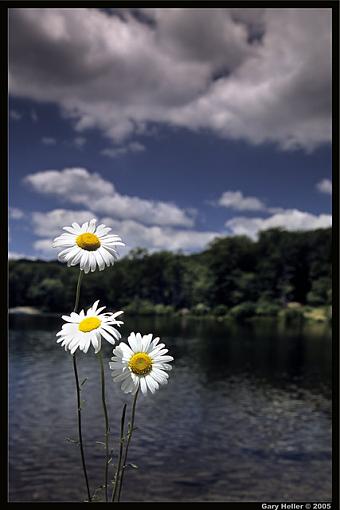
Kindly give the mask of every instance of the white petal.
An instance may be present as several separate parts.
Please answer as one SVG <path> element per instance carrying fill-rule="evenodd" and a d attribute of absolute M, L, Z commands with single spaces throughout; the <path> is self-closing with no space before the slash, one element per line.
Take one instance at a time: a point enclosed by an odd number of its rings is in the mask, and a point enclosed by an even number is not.
<path fill-rule="evenodd" d="M 91 272 L 94 272 L 96 268 L 96 258 L 94 252 L 89 252 L 89 256 Z"/>
<path fill-rule="evenodd" d="M 138 352 L 141 352 L 143 348 L 142 343 L 142 335 L 138 332 L 136 335 L 136 340 Z"/>
<path fill-rule="evenodd" d="M 82 233 L 86 233 L 88 230 L 88 222 L 87 222 L 83 223 L 83 224 L 81 228 L 81 231 Z"/>
<path fill-rule="evenodd" d="M 98 250 L 98 251 L 102 257 L 108 267 L 114 263 L 114 259 L 111 255 L 106 249 L 101 246 Z"/>
<path fill-rule="evenodd" d="M 140 377 L 140 385 L 142 393 L 145 395 L 147 394 L 147 386 L 146 384 L 145 377 Z"/>
<path fill-rule="evenodd" d="M 82 251 L 80 248 L 77 254 L 76 254 L 70 262 L 70 265 L 73 266 L 77 265 L 79 262 L 82 256 Z"/>
<path fill-rule="evenodd" d="M 155 393 L 159 386 L 157 382 L 149 375 L 148 375 L 145 377 L 146 383 L 148 387 L 151 392 L 151 393 Z"/>
<path fill-rule="evenodd" d="M 89 273 L 90 269 L 90 254 L 89 252 L 85 252 L 87 256 L 86 257 L 86 261 L 84 265 L 84 270 L 85 274 Z"/>
<path fill-rule="evenodd" d="M 65 230 L 70 233 L 76 235 L 77 233 L 77 232 L 74 228 L 70 227 L 63 227 L 63 230 Z"/>
<path fill-rule="evenodd" d="M 164 384 L 168 377 L 168 374 L 160 369 L 155 367 L 153 367 L 151 374 L 153 378 L 161 384 Z"/>
<path fill-rule="evenodd" d="M 93 252 L 95 256 L 96 260 L 99 270 L 100 271 L 104 270 L 106 265 L 104 260 L 99 250 L 97 250 Z"/>
<path fill-rule="evenodd" d="M 99 300 L 96 300 L 92 306 L 91 309 L 91 313 L 94 313 L 97 309 L 99 302 Z M 90 312 L 90 309 L 89 310 Z"/>
<path fill-rule="evenodd" d="M 83 351 L 85 353 L 87 353 L 88 350 L 90 345 L 91 345 L 91 341 L 89 337 L 88 340 L 87 338 L 84 344 Z"/>
<path fill-rule="evenodd" d="M 95 232 L 96 226 L 96 219 L 91 219 L 89 223 L 88 230 L 88 232 L 93 233 Z"/>
<path fill-rule="evenodd" d="M 122 352 L 123 357 L 128 359 L 132 356 L 134 355 L 134 351 L 131 349 L 130 348 L 126 343 L 122 342 L 119 344 L 119 348 L 123 351 Z"/>
<path fill-rule="evenodd" d="M 129 393 L 131 390 L 132 389 L 131 384 L 133 384 L 131 379 L 132 378 L 128 377 L 122 382 L 121 388 L 125 393 Z"/>
<path fill-rule="evenodd" d="M 81 232 L 81 228 L 79 224 L 75 222 L 71 224 L 73 225 L 72 226 L 74 230 L 77 234 L 80 234 Z"/>
<path fill-rule="evenodd" d="M 111 336 L 110 336 L 102 327 L 100 331 L 103 338 L 104 338 L 110 343 L 113 345 L 115 344 L 115 339 Z"/>
<path fill-rule="evenodd" d="M 129 371 L 124 371 L 126 372 L 121 373 L 118 375 L 112 374 L 113 379 L 117 382 L 123 381 L 130 378 L 130 376 Z"/>
<path fill-rule="evenodd" d="M 165 344 L 162 343 L 160 344 L 156 347 L 151 349 L 149 349 L 149 355 L 152 357 L 156 355 L 158 353 L 163 349 L 164 346 L 165 348 Z"/>
<path fill-rule="evenodd" d="M 152 339 L 152 333 L 143 336 L 142 341 L 143 352 L 148 352 L 149 347 Z"/>
<path fill-rule="evenodd" d="M 103 224 L 101 224 L 97 226 L 96 230 L 96 234 L 98 237 L 100 236 L 104 236 L 112 229 L 109 227 L 107 227 Z"/>
<path fill-rule="evenodd" d="M 134 332 L 131 332 L 128 338 L 128 342 L 133 352 L 138 352 L 138 348 L 137 345 L 138 345 L 136 340 L 136 336 Z"/>
<path fill-rule="evenodd" d="M 157 354 L 153 359 L 155 363 L 162 362 L 160 363 L 164 362 L 166 363 L 170 361 L 173 361 L 174 358 L 171 356 L 167 356 L 163 355 L 158 357 Z"/>

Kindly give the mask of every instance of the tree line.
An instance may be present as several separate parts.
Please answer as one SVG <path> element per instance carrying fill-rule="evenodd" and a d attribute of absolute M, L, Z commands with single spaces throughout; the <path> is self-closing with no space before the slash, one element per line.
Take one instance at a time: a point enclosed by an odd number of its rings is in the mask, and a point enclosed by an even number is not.
<path fill-rule="evenodd" d="M 312 306 L 331 305 L 331 228 L 300 232 L 289 232 L 274 228 L 260 233 L 258 240 L 254 241 L 245 236 L 223 237 L 216 238 L 200 253 L 188 255 L 166 251 L 151 253 L 139 248 L 133 250 L 113 266 L 101 272 L 85 275 L 82 286 L 81 305 L 87 307 L 97 298 L 111 309 L 123 309 L 135 313 L 155 313 L 164 314 L 174 311 L 189 310 L 198 315 L 208 313 L 224 315 L 230 311 L 250 312 L 252 307 L 263 311 L 264 315 L 294 302 Z M 78 267 L 66 269 L 65 265 L 57 262 L 18 260 L 9 262 L 9 307 L 33 306 L 49 312 L 69 312 L 73 309 L 75 289 L 79 271 Z"/>

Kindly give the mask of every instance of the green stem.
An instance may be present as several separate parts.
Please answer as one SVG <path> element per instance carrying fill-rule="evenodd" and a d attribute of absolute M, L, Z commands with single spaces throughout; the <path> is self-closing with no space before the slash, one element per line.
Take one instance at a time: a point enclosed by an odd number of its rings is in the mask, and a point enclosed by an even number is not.
<path fill-rule="evenodd" d="M 84 450 L 83 445 L 82 434 L 81 411 L 80 391 L 79 380 L 76 362 L 76 357 L 73 353 L 73 365 L 76 382 L 77 394 L 77 398 L 78 420 L 78 430 L 79 440 L 81 455 L 82 464 L 85 480 L 89 502 L 91 502 L 91 498 L 88 479 L 85 461 Z"/>
<path fill-rule="evenodd" d="M 121 491 L 122 489 L 124 476 L 126 465 L 129 447 L 134 427 L 135 411 L 137 399 L 139 391 L 139 387 L 135 394 L 132 407 L 131 417 L 131 421 L 129 424 L 128 428 L 127 441 L 122 469 L 122 470 L 119 489 L 118 496 L 118 502 L 120 502 Z"/>
<path fill-rule="evenodd" d="M 78 432 L 82 464 L 85 480 L 88 497 L 88 501 L 91 502 L 91 497 L 86 467 L 85 460 L 82 435 L 81 409 L 80 390 L 79 380 L 76 361 L 76 355 L 74 354 L 72 355 L 73 361 L 73 365 L 76 383 L 77 397 L 77 404 L 78 426 Z M 80 291 L 81 283 L 83 275 L 83 271 L 80 270 L 77 284 L 74 311 L 75 312 L 77 311 L 79 303 Z"/>
<path fill-rule="evenodd" d="M 108 502 L 108 474 L 109 452 L 109 425 L 107 409 L 105 395 L 105 376 L 103 360 L 102 352 L 100 350 L 97 355 L 100 362 L 101 384 L 101 389 L 102 403 L 104 415 L 105 423 L 105 447 L 106 451 L 105 472 L 105 501 Z"/>
<path fill-rule="evenodd" d="M 115 475 L 114 482 L 114 489 L 112 495 L 112 502 L 114 502 L 116 495 L 118 487 L 119 477 L 119 475 L 121 468 L 122 459 L 124 442 L 124 437 L 125 417 L 127 404 L 124 404 L 122 414 L 121 420 L 120 437 L 120 447 L 118 463 L 117 468 Z"/>
<path fill-rule="evenodd" d="M 76 291 L 76 295 L 74 308 L 74 312 L 77 312 L 78 307 L 79 303 L 80 292 L 81 284 L 83 276 L 83 272 L 84 271 L 80 270 L 77 283 Z"/>

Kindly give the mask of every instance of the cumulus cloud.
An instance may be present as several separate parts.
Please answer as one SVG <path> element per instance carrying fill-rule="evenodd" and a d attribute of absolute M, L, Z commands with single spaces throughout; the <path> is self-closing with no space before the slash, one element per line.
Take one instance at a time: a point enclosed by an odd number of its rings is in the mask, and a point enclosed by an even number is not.
<path fill-rule="evenodd" d="M 244 196 L 241 191 L 227 191 L 222 194 L 217 203 L 218 205 L 236 210 L 245 210 L 254 211 L 265 210 L 266 208 L 265 204 L 262 201 L 255 197 L 249 196 Z"/>
<path fill-rule="evenodd" d="M 109 139 L 119 142 L 135 134 L 140 134 L 156 123 L 183 127 L 193 130 L 210 129 L 220 136 L 232 139 L 243 139 L 255 144 L 274 142 L 284 149 L 304 148 L 308 150 L 331 140 L 331 8 L 229 8 L 162 8 L 143 9 L 114 9 L 109 12 L 92 8 L 10 8 L 9 35 L 9 92 L 14 96 L 55 103 L 61 107 L 63 114 L 73 119 L 76 130 L 81 132 L 89 128 L 99 128 Z"/>
<path fill-rule="evenodd" d="M 9 216 L 11 219 L 18 220 L 23 218 L 24 216 L 24 214 L 22 210 L 18 208 L 13 207 L 9 207 Z"/>
<path fill-rule="evenodd" d="M 8 259 L 11 260 L 17 260 L 21 259 L 32 260 L 37 260 L 37 257 L 25 255 L 25 254 L 17 252 L 9 251 L 8 254 Z"/>
<path fill-rule="evenodd" d="M 235 217 L 227 221 L 225 225 L 230 235 L 246 235 L 254 239 L 256 239 L 260 231 L 272 228 L 281 228 L 288 231 L 309 230 L 320 228 L 326 228 L 332 226 L 332 216 L 325 214 L 316 215 L 295 209 L 288 209 L 275 214 L 267 218 L 263 218 Z"/>
<path fill-rule="evenodd" d="M 51 245 L 51 239 L 62 233 L 62 227 L 69 226 L 74 222 L 81 224 L 93 218 L 97 219 L 96 215 L 92 211 L 86 210 L 74 210 L 57 209 L 46 212 L 33 212 L 31 218 L 34 232 L 37 236 L 44 237 L 48 237 Z"/>
<path fill-rule="evenodd" d="M 138 247 L 144 247 L 151 251 L 159 250 L 182 251 L 187 252 L 198 251 L 202 249 L 214 238 L 219 235 L 217 232 L 209 231 L 202 232 L 193 230 L 182 230 L 171 227 L 147 226 L 133 220 L 119 220 L 106 217 L 102 217 L 98 221 L 112 227 L 114 233 L 119 234 L 127 246 L 120 248 L 120 254 L 124 255 L 133 248 Z M 55 258 L 57 251 L 51 247 L 52 240 L 55 236 L 59 235 L 63 226 L 71 225 L 75 221 L 80 224 L 94 217 L 97 218 L 91 211 L 81 211 L 60 209 L 56 209 L 45 213 L 37 212 L 32 213 L 32 220 L 33 230 L 36 235 L 43 238 L 35 241 L 33 246 L 39 255 Z"/>
<path fill-rule="evenodd" d="M 105 196 L 111 195 L 115 192 L 113 184 L 105 180 L 97 173 L 91 173 L 83 168 L 67 168 L 63 170 L 47 170 L 27 175 L 24 180 L 27 183 L 36 191 L 43 194 L 49 194 L 57 196 L 65 200 L 80 204 L 89 200 L 95 201 Z"/>
<path fill-rule="evenodd" d="M 36 241 L 33 243 L 33 247 L 38 256 L 42 258 L 55 259 L 57 258 L 57 255 L 58 251 L 51 246 L 51 239 L 49 238 L 47 239 L 40 239 Z"/>
<path fill-rule="evenodd" d="M 170 227 L 162 228 L 158 226 L 146 226 L 136 221 L 130 220 L 117 221 L 110 218 L 102 218 L 103 223 L 111 226 L 125 241 L 130 249 L 134 247 L 142 246 L 152 251 L 164 249 L 164 250 L 175 251 L 181 250 L 185 252 L 199 251 L 205 247 L 212 239 L 219 235 L 218 232 L 210 231 L 182 230 Z"/>
<path fill-rule="evenodd" d="M 324 179 L 319 182 L 318 182 L 316 186 L 317 190 L 321 192 L 321 193 L 332 194 L 332 181 L 328 179 Z"/>
<path fill-rule="evenodd" d="M 53 195 L 59 197 L 62 201 L 74 204 L 85 205 L 98 214 L 111 215 L 116 218 L 125 219 L 133 219 L 143 223 L 164 226 L 168 225 L 186 227 L 191 227 L 194 223 L 192 211 L 186 211 L 171 203 L 153 200 L 148 200 L 133 196 L 123 195 L 116 191 L 112 183 L 104 179 L 97 173 L 91 173 L 83 168 L 67 168 L 63 170 L 48 170 L 28 175 L 25 180 L 34 190 L 40 193 Z"/>

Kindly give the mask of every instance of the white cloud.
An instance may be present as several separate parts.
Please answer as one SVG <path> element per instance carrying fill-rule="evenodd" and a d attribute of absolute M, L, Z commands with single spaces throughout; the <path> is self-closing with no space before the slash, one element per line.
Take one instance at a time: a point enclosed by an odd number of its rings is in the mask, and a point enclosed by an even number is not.
<path fill-rule="evenodd" d="M 22 210 L 18 208 L 13 207 L 9 207 L 9 217 L 12 219 L 17 220 L 23 218 L 24 214 Z"/>
<path fill-rule="evenodd" d="M 256 240 L 259 231 L 271 228 L 281 228 L 289 231 L 300 230 L 310 230 L 318 228 L 326 228 L 332 225 L 331 215 L 320 214 L 319 216 L 293 209 L 282 212 L 265 219 L 261 218 L 255 218 L 235 217 L 225 223 L 227 230 L 223 232 L 211 231 L 201 231 L 190 229 L 181 229 L 169 226 L 164 227 L 145 225 L 135 220 L 122 220 L 109 217 L 99 217 L 89 210 L 78 211 L 74 210 L 57 209 L 46 212 L 32 212 L 32 224 L 34 234 L 42 238 L 34 241 L 33 246 L 39 257 L 56 258 L 57 251 L 51 247 L 53 238 L 61 234 L 63 226 L 71 225 L 75 221 L 81 224 L 93 217 L 112 228 L 114 233 L 119 235 L 127 245 L 120 248 L 119 252 L 122 257 L 135 247 L 142 247 L 152 251 L 162 250 L 177 251 L 182 251 L 186 253 L 201 251 L 215 238 L 224 235 L 246 235 Z"/>
<path fill-rule="evenodd" d="M 323 193 L 330 194 L 331 196 L 332 192 L 332 181 L 328 179 L 324 179 L 319 182 L 318 182 L 316 186 L 317 190 Z"/>
<path fill-rule="evenodd" d="M 45 145 L 56 145 L 56 139 L 52 137 L 43 137 L 41 140 L 41 142 Z"/>
<path fill-rule="evenodd" d="M 74 120 L 76 130 L 81 132 L 89 128 L 99 128 L 109 139 L 119 142 L 134 134 L 140 134 L 156 123 L 188 128 L 192 130 L 209 129 L 221 136 L 232 139 L 243 139 L 255 144 L 274 142 L 284 149 L 302 147 L 308 150 L 331 140 L 331 8 L 315 8 L 163 8 L 135 9 L 136 16 L 127 9 L 115 9 L 110 13 L 91 8 L 10 8 L 9 41 L 9 85 L 12 96 L 25 97 L 41 102 L 53 102 L 61 107 L 63 114 Z"/>
<path fill-rule="evenodd" d="M 55 170 L 48 170 L 29 175 L 25 178 L 25 182 L 30 184 L 36 192 L 57 196 L 65 202 L 84 205 L 98 214 L 109 215 L 121 219 L 133 219 L 146 224 L 166 225 L 190 227 L 194 224 L 191 211 L 186 211 L 171 203 L 160 201 L 142 199 L 134 196 L 123 195 L 117 192 L 111 182 L 104 180 L 98 173 L 91 173 L 83 168 L 70 168 L 59 171 Z"/>
<path fill-rule="evenodd" d="M 31 256 L 26 255 L 22 253 L 9 251 L 8 254 L 8 259 L 11 260 L 17 260 L 21 259 L 32 260 L 37 260 L 37 257 Z"/>
<path fill-rule="evenodd" d="M 258 232 L 272 228 L 281 228 L 288 231 L 309 230 L 320 228 L 326 228 L 332 226 L 332 216 L 325 214 L 316 215 L 306 212 L 300 211 L 296 209 L 289 209 L 266 218 L 235 217 L 225 222 L 225 225 L 231 235 L 246 235 L 256 240 Z"/>
<path fill-rule="evenodd" d="M 37 254 L 39 258 L 57 259 L 57 257 L 58 251 L 51 246 L 51 239 L 41 239 L 39 240 L 38 240 L 33 243 L 33 247 Z"/>
<path fill-rule="evenodd" d="M 91 173 L 83 168 L 67 168 L 62 170 L 48 170 L 39 172 L 26 176 L 24 181 L 32 186 L 33 189 L 39 193 L 55 195 L 68 201 L 81 204 L 90 200 L 95 201 L 104 197 L 114 194 L 114 186 L 110 182 L 105 180 L 97 173 Z"/>
<path fill-rule="evenodd" d="M 102 220 L 104 224 L 111 226 L 122 238 L 127 245 L 128 249 L 140 246 L 152 250 L 163 250 L 175 251 L 182 250 L 186 252 L 197 251 L 202 249 L 214 238 L 219 235 L 217 232 L 210 231 L 182 230 L 170 227 L 146 226 L 136 221 L 130 220 L 119 221 L 104 217 Z"/>
<path fill-rule="evenodd" d="M 97 218 L 95 214 L 88 210 L 74 210 L 57 209 L 46 212 L 32 212 L 32 223 L 34 232 L 37 236 L 49 238 L 49 243 L 52 244 L 52 239 L 62 233 L 62 227 L 69 226 L 74 222 L 81 224 L 93 218 Z"/>
<path fill-rule="evenodd" d="M 97 220 L 113 228 L 113 233 L 120 235 L 127 246 L 120 248 L 119 252 L 122 256 L 128 253 L 132 249 L 136 247 L 144 247 L 150 251 L 161 250 L 177 251 L 181 250 L 185 252 L 200 251 L 214 238 L 219 235 L 217 232 L 201 232 L 193 230 L 182 230 L 171 227 L 147 226 L 133 220 L 115 220 L 108 217 L 104 217 Z M 75 211 L 59 209 L 50 211 L 46 213 L 34 212 L 32 215 L 32 221 L 35 234 L 44 238 L 35 241 L 33 245 L 39 256 L 47 256 L 52 258 L 56 258 L 57 250 L 52 248 L 52 239 L 61 233 L 62 226 L 71 225 L 74 221 L 82 223 L 96 216 L 89 211 Z"/>
<path fill-rule="evenodd" d="M 145 146 L 138 142 L 132 142 L 124 146 L 116 147 L 104 148 L 101 152 L 102 155 L 107 156 L 111 158 L 116 158 L 120 156 L 124 155 L 130 152 L 135 153 L 141 152 L 145 151 Z"/>
<path fill-rule="evenodd" d="M 22 116 L 22 114 L 21 114 L 15 110 L 11 109 L 10 112 L 10 117 L 11 119 L 16 121 L 17 120 L 21 120 Z"/>
<path fill-rule="evenodd" d="M 254 211 L 265 210 L 266 208 L 265 204 L 262 201 L 255 197 L 249 196 L 244 196 L 241 191 L 225 191 L 221 196 L 218 201 L 218 205 L 236 210 L 245 210 Z"/>

